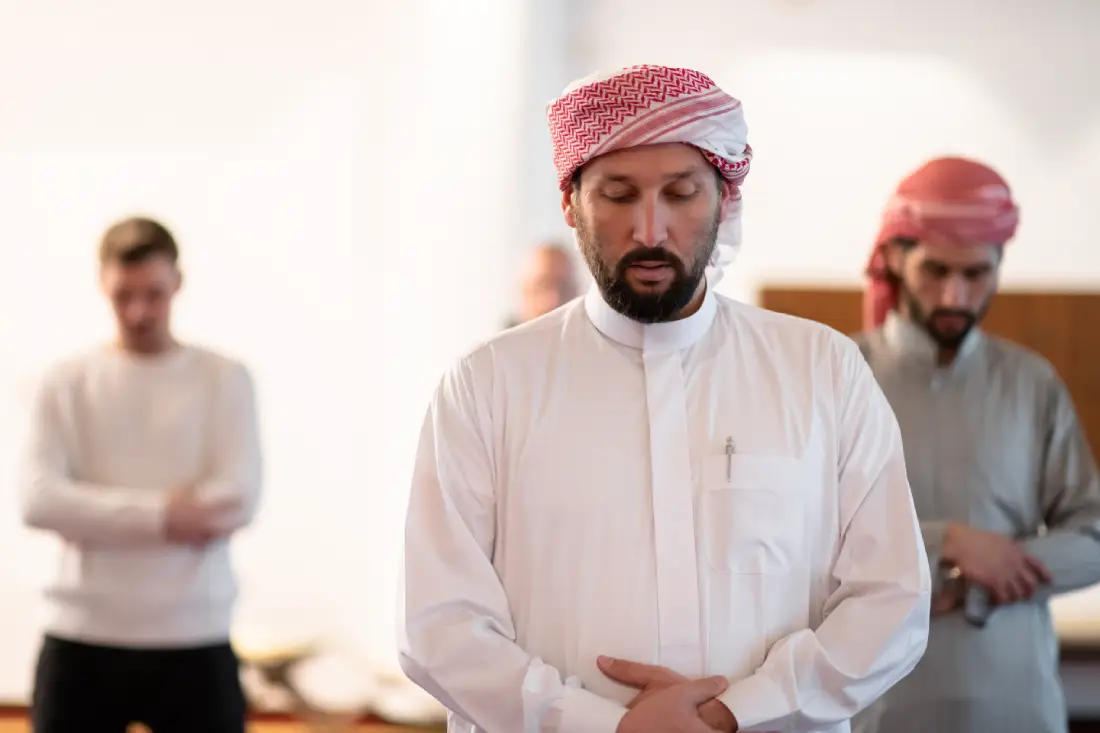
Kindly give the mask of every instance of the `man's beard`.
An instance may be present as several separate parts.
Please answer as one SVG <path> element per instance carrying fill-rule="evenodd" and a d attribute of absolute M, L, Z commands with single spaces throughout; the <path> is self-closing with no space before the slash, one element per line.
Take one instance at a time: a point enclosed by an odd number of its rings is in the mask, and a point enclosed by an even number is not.
<path fill-rule="evenodd" d="M 901 294 L 911 321 L 923 328 L 941 349 L 957 349 L 973 328 L 983 319 L 989 308 L 992 298 L 988 298 L 976 311 L 951 308 L 936 308 L 926 313 L 918 301 L 902 283 Z M 943 331 L 936 324 L 936 320 L 943 317 L 957 317 L 963 321 L 962 327 L 949 333 Z"/>
<path fill-rule="evenodd" d="M 705 275 L 706 268 L 716 247 L 717 234 L 721 219 L 719 210 L 709 227 L 696 240 L 692 249 L 695 254 L 689 268 L 679 257 L 663 247 L 640 247 L 630 250 L 612 267 L 599 255 L 604 246 L 595 235 L 587 229 L 581 216 L 577 218 L 576 233 L 582 254 L 604 299 L 614 310 L 631 319 L 643 323 L 657 323 L 672 320 L 690 303 Z M 667 289 L 659 293 L 637 293 L 626 280 L 627 267 L 640 263 L 658 263 L 670 266 L 676 274 Z"/>

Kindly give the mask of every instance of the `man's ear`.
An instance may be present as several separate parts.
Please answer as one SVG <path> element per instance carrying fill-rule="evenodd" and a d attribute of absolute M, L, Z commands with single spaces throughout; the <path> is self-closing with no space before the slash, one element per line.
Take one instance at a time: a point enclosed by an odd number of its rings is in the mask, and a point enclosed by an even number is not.
<path fill-rule="evenodd" d="M 562 198 L 561 203 L 563 215 L 566 224 L 571 228 L 576 228 L 576 208 L 574 192 L 574 188 L 571 186 L 562 192 Z"/>
<path fill-rule="evenodd" d="M 720 207 L 720 214 L 719 221 L 724 222 L 734 212 L 735 206 L 739 204 L 740 200 L 738 190 L 727 183 L 722 179 L 720 182 L 720 194 L 721 198 Z"/>
<path fill-rule="evenodd" d="M 887 243 L 883 250 L 887 269 L 887 271 L 896 277 L 902 277 L 902 267 L 904 256 L 906 249 L 903 244 L 895 241 L 892 241 Z"/>

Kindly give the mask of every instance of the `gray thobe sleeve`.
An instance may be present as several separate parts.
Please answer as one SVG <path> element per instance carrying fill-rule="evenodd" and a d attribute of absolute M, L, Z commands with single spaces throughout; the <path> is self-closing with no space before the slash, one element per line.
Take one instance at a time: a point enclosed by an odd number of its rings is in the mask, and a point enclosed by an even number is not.
<path fill-rule="evenodd" d="M 1024 540 L 1025 549 L 1049 569 L 1054 582 L 1043 591 L 1047 596 L 1079 589 L 1100 582 L 1100 473 L 1076 414 L 1070 395 L 1059 379 L 1052 382 L 1045 442 L 1043 446 L 1039 497 L 1047 530 L 1045 534 Z"/>
<path fill-rule="evenodd" d="M 941 550 L 944 535 L 948 522 L 941 520 L 921 520 L 920 527 L 933 577 L 937 573 L 941 560 Z"/>

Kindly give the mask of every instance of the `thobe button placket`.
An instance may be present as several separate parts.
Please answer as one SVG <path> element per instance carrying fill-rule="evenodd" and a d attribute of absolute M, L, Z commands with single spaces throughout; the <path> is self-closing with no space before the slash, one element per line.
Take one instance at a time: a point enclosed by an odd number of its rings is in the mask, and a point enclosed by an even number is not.
<path fill-rule="evenodd" d="M 649 424 L 652 479 L 652 501 L 657 579 L 659 663 L 685 675 L 697 676 L 703 673 L 703 658 L 694 516 L 694 498 L 686 404 L 686 394 L 680 352 L 676 350 L 655 352 L 643 350 Z"/>

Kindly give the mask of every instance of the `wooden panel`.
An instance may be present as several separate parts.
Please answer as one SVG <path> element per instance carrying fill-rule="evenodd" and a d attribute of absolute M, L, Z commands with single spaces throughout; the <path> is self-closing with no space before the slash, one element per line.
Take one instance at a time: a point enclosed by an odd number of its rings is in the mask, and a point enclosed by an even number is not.
<path fill-rule="evenodd" d="M 1066 384 L 1074 400 L 1083 426 L 1090 440 L 1094 456 L 1100 455 L 1100 293 L 1040 292 L 1009 292 L 998 294 L 982 327 L 987 331 L 1037 351 L 1052 363 Z M 783 287 L 767 287 L 760 292 L 760 304 L 768 309 L 816 320 L 847 334 L 857 333 L 861 325 L 861 291 L 854 289 L 826 289 Z"/>

